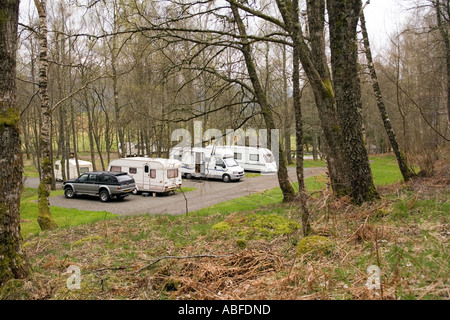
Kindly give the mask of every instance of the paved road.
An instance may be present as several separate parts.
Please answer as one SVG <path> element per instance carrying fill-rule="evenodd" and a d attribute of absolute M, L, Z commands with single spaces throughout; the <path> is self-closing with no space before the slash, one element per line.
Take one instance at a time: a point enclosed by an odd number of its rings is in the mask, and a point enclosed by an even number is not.
<path fill-rule="evenodd" d="M 175 193 L 177 194 L 166 196 L 147 197 L 140 195 L 132 195 L 126 198 L 122 201 L 113 201 L 106 203 L 101 202 L 98 198 L 94 197 L 85 196 L 72 199 L 66 199 L 63 195 L 50 198 L 50 204 L 53 206 L 95 211 L 107 211 L 114 214 L 129 215 L 146 213 L 157 214 L 163 213 L 176 215 L 186 213 L 186 201 L 182 193 Z M 250 178 L 245 178 L 238 182 L 225 183 L 219 180 L 198 180 L 194 179 L 190 180 L 183 179 L 183 186 L 197 188 L 197 190 L 185 193 L 187 200 L 188 209 L 190 212 L 222 202 L 254 193 L 274 188 L 279 186 L 276 175 L 261 175 L 261 176 Z M 325 168 L 305 168 L 305 177 L 323 174 Z M 29 178 L 25 182 L 26 186 L 37 188 L 38 182 L 38 178 Z M 290 167 L 289 170 L 289 176 L 292 181 L 296 181 L 295 168 Z"/>

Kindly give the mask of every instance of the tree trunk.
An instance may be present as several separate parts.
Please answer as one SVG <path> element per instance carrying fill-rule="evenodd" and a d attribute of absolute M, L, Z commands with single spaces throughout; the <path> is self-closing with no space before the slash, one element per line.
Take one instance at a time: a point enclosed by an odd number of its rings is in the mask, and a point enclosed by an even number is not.
<path fill-rule="evenodd" d="M 229 2 L 241 36 L 242 38 L 242 43 L 240 49 L 244 56 L 244 59 L 247 67 L 248 73 L 254 89 L 256 98 L 261 108 L 266 127 L 269 132 L 273 129 L 276 129 L 271 109 L 266 96 L 261 85 L 251 53 L 251 48 L 247 38 L 245 26 L 239 14 L 238 9 L 234 3 L 234 0 L 230 0 Z M 281 143 L 278 144 L 279 153 L 278 178 L 279 184 L 283 194 L 283 201 L 292 201 L 295 197 L 295 192 L 289 180 L 286 161 L 285 153 Z M 269 137 L 267 141 L 270 141 Z"/>
<path fill-rule="evenodd" d="M 21 149 L 20 128 L 20 109 L 17 105 L 16 96 L 16 60 L 19 1 L 11 0 L 1 1 L 0 8 L 0 108 L 0 157 L 1 161 L 0 170 L 0 286 L 10 279 L 27 277 L 29 270 L 27 259 L 22 247 L 22 238 L 20 230 L 20 198 L 23 186 L 22 181 L 23 166 Z"/>
<path fill-rule="evenodd" d="M 51 114 L 47 89 L 47 73 L 48 69 L 47 46 L 47 30 L 46 7 L 46 0 L 34 0 L 37 9 L 39 14 L 39 46 L 40 50 L 39 65 L 39 90 L 41 101 L 41 107 L 42 121 L 40 137 L 40 144 L 42 161 L 41 162 L 41 178 L 38 190 L 38 222 L 41 230 L 55 229 L 57 226 L 51 215 L 49 200 L 50 193 L 50 189 L 52 182 L 52 163 L 50 146 Z"/>
<path fill-rule="evenodd" d="M 366 26 L 365 17 L 363 12 L 361 12 L 360 20 L 361 22 L 361 28 L 363 36 L 365 53 L 370 74 L 373 88 L 377 103 L 378 108 L 387 134 L 391 145 L 396 156 L 399 167 L 405 182 L 411 179 L 415 174 L 408 165 L 407 159 L 405 154 L 401 150 L 397 140 L 396 135 L 394 131 L 385 106 L 380 86 L 379 85 L 377 74 L 374 65 L 367 31 Z"/>
<path fill-rule="evenodd" d="M 285 148 L 287 160 L 287 164 L 290 165 L 294 162 L 292 161 L 291 138 L 291 115 L 289 111 L 288 94 L 288 80 L 286 66 L 287 61 L 286 54 L 286 46 L 283 46 L 283 56 L 282 54 L 283 66 L 282 74 L 283 82 L 283 99 L 284 107 L 286 110 L 284 120 L 284 132 Z"/>
<path fill-rule="evenodd" d="M 293 106 L 295 115 L 296 141 L 296 148 L 297 152 L 296 163 L 296 170 L 299 192 L 298 190 L 300 204 L 302 212 L 302 230 L 305 237 L 309 235 L 312 231 L 309 218 L 310 214 L 307 203 L 308 195 L 307 197 L 304 173 L 303 130 L 303 123 L 301 105 L 301 97 L 302 93 L 300 87 L 300 54 L 298 41 L 294 40 L 293 59 Z M 300 33 L 298 28 L 299 24 L 298 18 L 299 16 L 299 12 L 298 0 L 293 0 L 294 12 L 293 18 L 294 26 L 298 26 L 294 30 L 295 34 Z M 293 39 L 299 39 L 296 35 Z"/>
<path fill-rule="evenodd" d="M 294 44 L 297 48 L 300 61 L 307 76 L 313 91 L 315 101 L 324 134 L 326 148 L 327 163 L 330 174 L 331 185 L 335 196 L 339 197 L 351 194 L 351 186 L 348 177 L 348 169 L 342 149 L 342 134 L 336 111 L 336 105 L 333 88 L 327 66 L 327 58 L 325 54 L 324 23 L 325 19 L 324 6 L 324 0 L 308 0 L 307 5 L 310 34 L 311 50 L 307 45 L 298 22 L 296 23 L 292 13 L 298 11 L 293 7 L 298 5 L 298 1 L 293 2 L 289 0 L 277 0 L 277 4 L 288 31 L 293 40 Z"/>
<path fill-rule="evenodd" d="M 440 0 L 436 0 L 434 3 L 436 14 L 438 26 L 444 44 L 446 60 L 447 92 L 447 110 L 448 122 L 450 125 L 450 48 L 449 27 L 450 29 L 448 17 L 450 14 L 450 5 L 449 1 L 445 1 L 442 4 Z M 445 16 L 444 12 L 447 12 L 447 19 L 443 18 Z"/>
<path fill-rule="evenodd" d="M 353 201 L 358 204 L 378 198 L 378 194 L 374 185 L 368 154 L 364 143 L 362 131 L 362 117 L 361 112 L 362 108 L 361 91 L 358 68 L 357 26 L 361 9 L 361 0 L 328 0 L 327 4 L 329 20 L 331 60 L 334 87 L 339 121 L 341 125 L 344 151 L 349 167 Z"/>

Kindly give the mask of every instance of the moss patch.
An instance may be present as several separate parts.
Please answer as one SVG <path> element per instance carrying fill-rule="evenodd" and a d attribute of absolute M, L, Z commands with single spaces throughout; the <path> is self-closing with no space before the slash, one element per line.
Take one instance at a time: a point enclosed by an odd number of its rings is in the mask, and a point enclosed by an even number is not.
<path fill-rule="evenodd" d="M 310 253 L 314 254 L 317 253 L 328 254 L 333 251 L 334 245 L 332 241 L 326 237 L 314 235 L 315 236 L 309 236 L 304 238 L 298 243 L 297 248 L 297 252 L 300 254 L 305 254 Z"/>
<path fill-rule="evenodd" d="M 0 128 L 9 127 L 13 127 L 17 126 L 20 120 L 20 114 L 18 109 L 14 108 L 5 108 L 7 109 L 0 110 Z"/>
<path fill-rule="evenodd" d="M 91 243 L 92 241 L 101 240 L 104 238 L 98 235 L 91 235 L 76 241 L 76 242 L 73 243 L 73 246 L 76 246 L 81 245 L 88 242 Z"/>
<path fill-rule="evenodd" d="M 295 221 L 291 219 L 274 214 L 265 214 L 249 213 L 247 214 L 232 214 L 223 221 L 216 224 L 212 227 L 213 229 L 223 233 L 231 234 L 232 237 L 237 237 L 241 240 L 252 240 L 263 239 L 270 240 L 278 236 L 290 234 L 297 230 L 301 229 L 301 225 Z"/>

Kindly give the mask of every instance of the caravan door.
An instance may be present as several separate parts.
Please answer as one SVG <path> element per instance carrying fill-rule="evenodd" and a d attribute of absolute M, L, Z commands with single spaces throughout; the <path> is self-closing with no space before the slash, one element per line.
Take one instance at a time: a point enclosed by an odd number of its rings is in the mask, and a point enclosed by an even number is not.
<path fill-rule="evenodd" d="M 195 173 L 197 174 L 204 175 L 205 173 L 205 156 L 204 152 L 195 152 Z"/>
<path fill-rule="evenodd" d="M 142 189 L 146 190 L 150 190 L 151 182 L 150 174 L 151 170 L 149 164 L 146 163 L 147 164 L 144 164 L 143 182 L 144 188 Z"/>

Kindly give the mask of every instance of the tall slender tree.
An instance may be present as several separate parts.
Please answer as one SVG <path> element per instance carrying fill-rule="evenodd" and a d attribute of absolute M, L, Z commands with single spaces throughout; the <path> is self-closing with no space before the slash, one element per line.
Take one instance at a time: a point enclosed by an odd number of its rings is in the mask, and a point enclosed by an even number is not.
<path fill-rule="evenodd" d="M 40 144 L 42 161 L 41 168 L 40 183 L 38 189 L 38 202 L 39 206 L 38 215 L 38 221 L 39 225 L 42 230 L 55 229 L 57 226 L 52 217 L 49 202 L 50 190 L 53 179 L 52 174 L 52 162 L 50 146 L 51 142 L 50 132 L 51 130 L 51 109 L 49 104 L 48 89 L 48 81 L 47 77 L 48 67 L 47 27 L 46 4 L 46 0 L 34 0 L 39 16 L 39 47 L 40 51 L 39 58 L 39 94 L 41 101 L 41 105 L 42 123 L 40 135 Z"/>
<path fill-rule="evenodd" d="M 369 41 L 364 12 L 361 10 L 360 21 L 364 44 L 364 49 L 367 62 L 367 66 L 370 74 L 373 90 L 376 98 L 377 106 L 381 116 L 385 130 L 397 159 L 398 165 L 403 177 L 404 181 L 410 180 L 415 174 L 409 166 L 407 160 L 406 156 L 401 150 L 385 105 L 374 64 Z"/>
<path fill-rule="evenodd" d="M 20 229 L 20 198 L 22 190 L 22 176 L 23 168 L 20 133 L 20 110 L 16 101 L 16 59 L 19 0 L 5 0 L 0 2 L 0 132 L 0 250 L 0 286 L 8 280 L 14 278 L 23 278 L 27 276 L 29 270 L 25 253 L 22 247 L 22 239 Z"/>
<path fill-rule="evenodd" d="M 273 118 L 272 109 L 261 85 L 259 78 L 251 52 L 251 47 L 247 37 L 245 25 L 239 13 L 239 10 L 234 0 L 229 0 L 234 19 L 236 21 L 240 36 L 242 37 L 241 42 L 240 49 L 243 55 L 248 72 L 248 74 L 253 86 L 256 98 L 261 108 L 267 130 L 275 129 L 275 123 Z M 292 201 L 295 197 L 295 192 L 289 180 L 287 169 L 287 162 L 282 144 L 280 142 L 279 147 L 279 152 L 278 181 L 283 194 L 283 201 Z"/>

